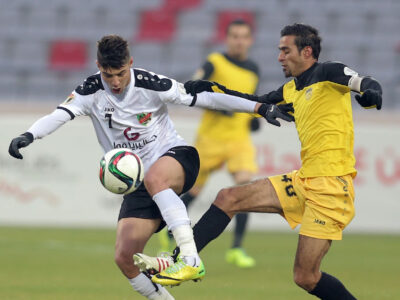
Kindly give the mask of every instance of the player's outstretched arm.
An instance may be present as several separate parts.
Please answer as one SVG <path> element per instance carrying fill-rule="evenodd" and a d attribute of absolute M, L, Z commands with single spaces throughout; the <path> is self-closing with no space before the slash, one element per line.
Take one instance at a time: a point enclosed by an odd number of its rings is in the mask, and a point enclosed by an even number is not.
<path fill-rule="evenodd" d="M 289 122 L 294 121 L 294 117 L 290 113 L 294 112 L 292 103 L 279 105 L 262 103 L 251 101 L 238 97 L 230 95 L 217 93 L 203 92 L 195 96 L 190 106 L 194 106 L 216 110 L 223 110 L 239 112 L 257 113 L 264 117 L 269 123 L 280 127 L 280 123 L 275 119 L 280 118 Z"/>
<path fill-rule="evenodd" d="M 13 139 L 10 144 L 9 149 L 9 154 L 14 157 L 18 159 L 24 159 L 19 150 L 20 148 L 26 147 L 34 141 L 34 139 L 41 138 L 51 133 L 57 129 L 61 126 L 66 122 L 71 119 L 70 115 L 65 111 L 60 109 L 56 109 L 53 113 L 43 117 L 35 122 L 28 130 L 28 131 Z"/>
<path fill-rule="evenodd" d="M 283 97 L 283 87 L 280 87 L 278 90 L 270 92 L 261 96 L 243 93 L 233 90 L 229 89 L 222 85 L 215 82 L 204 80 L 191 80 L 186 82 L 185 82 L 184 86 L 187 93 L 193 96 L 200 93 L 205 92 L 213 92 L 226 94 L 246 99 L 252 101 L 271 104 L 275 104 L 280 102 L 284 100 Z"/>
<path fill-rule="evenodd" d="M 259 97 L 256 95 L 254 95 L 243 93 L 236 91 L 228 89 L 224 86 L 215 82 L 213 82 L 205 80 L 191 80 L 186 82 L 185 82 L 184 86 L 187 93 L 192 95 L 193 96 L 194 96 L 199 93 L 206 92 L 214 92 L 226 94 L 247 99 L 253 101 L 257 101 L 258 103 Z"/>
<path fill-rule="evenodd" d="M 382 104 L 382 88 L 378 81 L 373 78 L 369 76 L 362 76 L 357 72 L 351 69 L 343 63 L 339 62 L 332 62 L 328 61 L 328 62 L 323 63 L 323 69 L 327 80 L 349 87 L 351 90 L 361 94 L 355 96 L 356 101 L 364 108 L 376 108 L 380 111 Z"/>

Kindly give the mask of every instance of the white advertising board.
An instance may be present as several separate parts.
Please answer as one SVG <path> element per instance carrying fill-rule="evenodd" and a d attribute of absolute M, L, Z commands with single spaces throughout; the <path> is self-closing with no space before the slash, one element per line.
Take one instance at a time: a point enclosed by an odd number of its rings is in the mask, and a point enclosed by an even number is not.
<path fill-rule="evenodd" d="M 103 188 L 98 179 L 99 161 L 102 155 L 89 118 L 78 118 L 44 139 L 36 141 L 26 149 L 22 149 L 23 160 L 12 159 L 8 154 L 9 141 L 15 136 L 25 131 L 41 115 L 33 114 L 5 114 L 0 120 L 1 135 L 0 144 L 0 224 L 12 225 L 91 226 L 114 227 L 117 221 L 121 197 L 110 193 Z M 391 232 L 400 232 L 400 124 L 359 122 L 355 124 L 355 150 L 357 161 L 358 176 L 355 181 L 356 201 L 356 216 L 346 231 Z M 277 128 L 263 124 L 261 131 L 252 136 L 257 147 L 260 171 L 257 177 L 284 173 L 300 167 L 299 144 L 295 129 L 292 124 Z M 230 177 L 223 170 L 215 173 L 189 212 L 194 223 L 209 206 L 219 189 L 232 184 Z M 252 214 L 250 221 L 250 229 L 262 230 L 275 229 L 290 230 L 288 225 L 280 216 L 264 214 Z M 189 142 L 193 141 L 198 121 L 198 114 L 193 117 L 173 116 L 177 130 Z"/>

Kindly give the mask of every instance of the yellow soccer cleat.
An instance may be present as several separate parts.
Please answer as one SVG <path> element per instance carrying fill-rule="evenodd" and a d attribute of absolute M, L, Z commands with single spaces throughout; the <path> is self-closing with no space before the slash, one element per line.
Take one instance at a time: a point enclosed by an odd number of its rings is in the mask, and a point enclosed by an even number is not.
<path fill-rule="evenodd" d="M 196 281 L 194 282 L 201 280 L 205 275 L 205 270 L 203 262 L 201 261 L 199 267 L 194 267 L 189 265 L 180 257 L 177 262 L 163 271 L 157 274 L 152 277 L 152 282 L 157 283 L 164 286 L 175 286 L 179 285 L 183 282 L 191 280 Z"/>
<path fill-rule="evenodd" d="M 233 248 L 229 250 L 228 250 L 225 258 L 227 262 L 241 268 L 249 268 L 254 267 L 256 263 L 255 262 L 254 258 L 251 257 L 247 255 L 243 249 L 239 248 Z"/>

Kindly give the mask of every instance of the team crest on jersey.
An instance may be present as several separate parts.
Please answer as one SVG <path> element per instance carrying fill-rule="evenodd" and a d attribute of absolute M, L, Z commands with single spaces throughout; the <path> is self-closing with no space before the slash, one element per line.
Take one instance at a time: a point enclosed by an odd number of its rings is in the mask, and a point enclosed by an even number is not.
<path fill-rule="evenodd" d="M 140 124 L 145 125 L 146 125 L 151 121 L 152 113 L 142 113 L 137 115 L 137 118 Z"/>
<path fill-rule="evenodd" d="M 67 98 L 62 104 L 66 105 L 67 104 L 68 104 L 74 100 L 75 96 L 74 94 L 70 94 Z"/>
<path fill-rule="evenodd" d="M 305 98 L 306 100 L 310 100 L 312 96 L 312 88 L 310 88 L 306 90 L 305 94 Z"/>

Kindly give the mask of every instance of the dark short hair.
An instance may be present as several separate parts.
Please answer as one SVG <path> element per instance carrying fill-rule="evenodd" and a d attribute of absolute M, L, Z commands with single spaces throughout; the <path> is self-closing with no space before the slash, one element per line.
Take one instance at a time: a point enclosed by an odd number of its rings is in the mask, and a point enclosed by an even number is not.
<path fill-rule="evenodd" d="M 312 49 L 313 57 L 318 59 L 321 49 L 321 38 L 318 34 L 318 30 L 311 26 L 305 24 L 295 23 L 292 25 L 288 25 L 284 27 L 281 31 L 281 37 L 285 36 L 292 35 L 296 36 L 295 43 L 299 51 L 303 50 L 306 46 L 310 46 Z"/>
<path fill-rule="evenodd" d="M 248 22 L 242 19 L 235 19 L 229 23 L 226 28 L 226 34 L 228 34 L 231 27 L 237 25 L 248 26 L 250 30 L 251 34 L 253 31 L 252 25 Z"/>
<path fill-rule="evenodd" d="M 108 35 L 101 38 L 97 43 L 97 60 L 100 65 L 105 69 L 119 69 L 129 62 L 130 54 L 127 41 L 121 37 L 117 35 Z"/>

